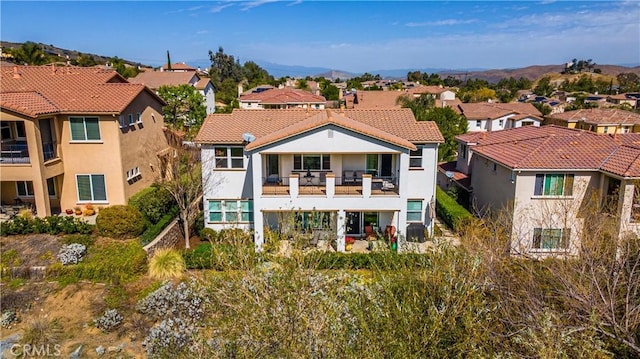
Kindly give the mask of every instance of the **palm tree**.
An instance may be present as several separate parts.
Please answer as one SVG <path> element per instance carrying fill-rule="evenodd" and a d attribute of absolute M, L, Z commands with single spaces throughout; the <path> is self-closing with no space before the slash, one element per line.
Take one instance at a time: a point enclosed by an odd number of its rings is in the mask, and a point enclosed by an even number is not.
<path fill-rule="evenodd" d="M 17 63 L 21 64 L 32 65 L 41 65 L 46 64 L 48 59 L 41 46 L 33 42 L 28 41 L 18 48 L 14 50 L 13 55 Z"/>

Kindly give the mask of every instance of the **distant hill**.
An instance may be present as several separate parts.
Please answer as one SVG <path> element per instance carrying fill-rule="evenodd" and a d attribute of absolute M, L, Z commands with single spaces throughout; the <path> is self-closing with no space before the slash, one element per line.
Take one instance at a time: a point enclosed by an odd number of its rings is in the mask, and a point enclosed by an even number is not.
<path fill-rule="evenodd" d="M 373 75 L 379 75 L 384 78 L 405 79 L 408 72 L 415 71 L 438 74 L 443 78 L 452 76 L 461 80 L 472 79 L 481 79 L 494 83 L 503 78 L 515 77 L 516 79 L 522 77 L 535 81 L 546 74 L 558 74 L 564 69 L 564 64 L 557 65 L 535 65 L 522 68 L 506 69 L 464 69 L 456 70 L 436 68 L 379 70 L 365 71 Z M 254 61 L 276 78 L 288 76 L 293 77 L 317 77 L 321 76 L 334 80 L 338 78 L 343 80 L 362 75 L 365 72 L 358 74 L 329 68 L 285 65 L 262 61 Z M 48 44 L 39 43 L 48 54 L 60 57 L 61 62 L 74 59 L 82 52 L 75 50 L 67 50 Z M 603 75 L 614 76 L 623 72 L 632 72 L 640 75 L 640 66 L 602 65 L 598 64 L 594 67 L 601 69 Z M 209 64 L 207 59 L 198 59 L 187 63 L 192 66 L 198 66 L 202 68 L 207 68 Z M 96 62 L 104 64 L 112 57 L 94 54 L 82 53 L 93 56 Z M 18 47 L 23 44 L 4 41 L 0 41 L 2 48 Z M 127 64 L 134 66 L 140 65 L 146 67 L 150 66 L 127 60 L 121 59 Z"/>

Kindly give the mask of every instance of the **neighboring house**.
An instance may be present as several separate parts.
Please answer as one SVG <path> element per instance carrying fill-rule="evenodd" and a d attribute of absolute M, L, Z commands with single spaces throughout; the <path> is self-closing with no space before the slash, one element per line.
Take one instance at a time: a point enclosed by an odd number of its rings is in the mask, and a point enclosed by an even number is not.
<path fill-rule="evenodd" d="M 161 72 L 167 71 L 176 72 L 196 72 L 198 69 L 192 67 L 183 62 L 179 62 L 177 63 L 172 63 L 171 65 L 171 69 L 169 69 L 169 64 L 164 64 L 160 69 Z"/>
<path fill-rule="evenodd" d="M 182 71 L 178 72 L 168 71 L 146 71 L 139 74 L 135 77 L 128 80 L 132 83 L 138 83 L 143 84 L 155 91 L 156 91 L 162 86 L 176 86 L 188 84 L 196 88 L 205 99 L 206 113 L 210 114 L 215 112 L 215 89 L 209 78 L 200 77 L 195 71 Z"/>
<path fill-rule="evenodd" d="M 616 95 L 611 95 L 607 97 L 607 102 L 608 102 L 615 105 L 619 105 L 628 104 L 632 108 L 636 108 L 638 99 L 638 97 L 633 94 L 618 94 Z"/>
<path fill-rule="evenodd" d="M 164 103 L 155 93 L 143 85 L 129 83 L 115 71 L 93 68 L 42 66 L 0 66 L 0 114 L 1 146 L 0 159 L 1 199 L 3 205 L 26 203 L 34 204 L 38 216 L 43 217 L 90 203 L 97 206 L 126 204 L 129 197 L 153 183 L 160 173 L 159 154 L 167 150 L 168 146 L 163 129 L 162 107 Z"/>
<path fill-rule="evenodd" d="M 407 90 L 409 94 L 413 95 L 414 97 L 418 97 L 422 95 L 427 94 L 432 96 L 436 99 L 442 101 L 454 101 L 456 98 L 456 93 L 449 89 L 443 87 L 437 86 L 416 86 L 418 87 L 413 87 Z"/>
<path fill-rule="evenodd" d="M 583 109 L 548 115 L 545 119 L 545 124 L 553 124 L 570 128 L 582 129 L 602 134 L 629 133 L 633 133 L 640 132 L 640 114 L 634 112 L 617 109 L 605 108 L 595 108 L 591 109 Z"/>
<path fill-rule="evenodd" d="M 382 91 L 359 91 L 350 93 L 345 96 L 344 97 L 346 108 L 367 109 L 383 109 L 400 108 L 401 106 L 398 102 L 399 98 L 403 96 L 412 96 L 407 90 L 400 91 L 388 90 Z M 435 99 L 435 107 L 451 107 L 456 106 L 462 103 L 459 99 L 445 100 Z"/>
<path fill-rule="evenodd" d="M 466 151 L 459 154 L 457 169 L 470 174 L 471 201 L 475 210 L 481 213 L 506 211 L 511 222 L 511 253 L 540 257 L 552 254 L 576 254 L 579 250 L 581 237 L 585 232 L 586 215 L 600 217 L 614 224 L 618 235 L 624 235 L 630 232 L 640 235 L 640 187 L 636 188 L 640 175 L 640 135 L 632 134 L 613 136 L 602 136 L 592 132 L 551 125 L 539 127 L 526 127 L 481 134 L 473 133 L 456 136 L 459 143 L 464 144 Z"/>
<path fill-rule="evenodd" d="M 285 232 L 291 226 L 314 234 L 322 233 L 337 241 L 337 249 L 344 252 L 346 236 L 361 237 L 369 224 L 382 234 L 388 226 L 396 227 L 403 238 L 425 237 L 423 232 L 432 233 L 435 214 L 434 196 L 438 146 L 444 139 L 433 121 L 416 121 L 410 109 L 366 110 L 295 110 L 234 110 L 232 114 L 209 115 L 195 140 L 202 148 L 205 221 L 205 227 L 219 230 L 225 228 L 241 228 L 254 231 L 256 247 L 260 248 L 265 240 L 265 230 Z"/>
<path fill-rule="evenodd" d="M 468 132 L 489 131 L 498 131 L 510 128 L 515 128 L 525 126 L 539 126 L 543 119 L 541 113 L 530 103 L 522 103 L 518 102 L 510 103 L 501 103 L 484 102 L 480 103 L 463 103 L 458 105 L 458 112 L 468 120 Z"/>
<path fill-rule="evenodd" d="M 325 98 L 303 90 L 286 88 L 281 89 L 275 88 L 241 94 L 238 99 L 240 109 L 290 109 L 299 108 L 324 109 L 326 102 Z M 242 90 L 239 87 L 239 92 Z"/>

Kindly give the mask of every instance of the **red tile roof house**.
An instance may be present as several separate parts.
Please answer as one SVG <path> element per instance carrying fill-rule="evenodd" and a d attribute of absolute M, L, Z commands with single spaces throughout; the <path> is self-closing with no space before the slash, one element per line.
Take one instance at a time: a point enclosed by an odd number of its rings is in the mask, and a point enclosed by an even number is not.
<path fill-rule="evenodd" d="M 540 257 L 559 255 L 575 254 L 579 251 L 581 235 L 590 235 L 584 232 L 584 209 L 589 202 L 592 194 L 596 194 L 603 214 L 614 222 L 620 236 L 629 232 L 640 234 L 640 152 L 640 134 L 629 134 L 613 136 L 596 134 L 592 132 L 551 125 L 539 127 L 524 127 L 489 133 L 469 133 L 455 137 L 467 150 L 459 155 L 458 169 L 470 175 L 471 201 L 476 211 L 482 213 L 506 210 L 512 218 L 511 239 L 511 250 L 513 254 Z"/>
<path fill-rule="evenodd" d="M 495 131 L 524 126 L 539 126 L 543 120 L 542 114 L 530 103 L 497 103 L 484 102 L 480 103 L 463 103 L 458 105 L 459 112 L 468 120 L 468 132 L 489 131 Z"/>
<path fill-rule="evenodd" d="M 640 114 L 633 112 L 619 109 L 607 108 L 594 108 L 590 109 L 583 109 L 548 115 L 545 119 L 545 124 L 554 124 L 567 127 L 587 130 L 602 134 L 613 134 L 618 133 L 640 132 Z"/>
<path fill-rule="evenodd" d="M 140 73 L 135 77 L 129 79 L 129 82 L 143 84 L 155 91 L 163 85 L 170 86 L 177 86 L 187 84 L 194 86 L 200 93 L 204 99 L 206 107 L 206 113 L 210 114 L 215 112 L 215 89 L 209 78 L 201 77 L 194 71 L 146 71 Z"/>
<path fill-rule="evenodd" d="M 273 88 L 258 92 L 244 93 L 238 97 L 240 109 L 289 109 L 300 108 L 321 109 L 325 109 L 326 100 L 323 96 L 319 96 L 303 90 L 287 88 L 279 89 Z"/>
<path fill-rule="evenodd" d="M 0 158 L 1 197 L 3 205 L 11 205 L 15 202 L 31 203 L 41 217 L 89 204 L 103 206 L 126 203 L 131 196 L 152 183 L 159 174 L 160 164 L 157 154 L 169 148 L 163 129 L 162 107 L 164 103 L 153 91 L 143 85 L 129 83 L 115 71 L 95 68 L 45 66 L 0 66 L 0 124 L 2 139 Z"/>
<path fill-rule="evenodd" d="M 254 231 L 255 245 L 260 249 L 265 242 L 265 228 L 276 231 L 291 227 L 283 220 L 298 212 L 297 225 L 309 232 L 336 240 L 337 250 L 345 251 L 345 236 L 363 237 L 369 226 L 383 234 L 388 226 L 393 226 L 401 236 L 400 249 L 404 246 L 403 239 L 423 238 L 425 229 L 430 234 L 433 230 L 435 183 L 438 145 L 444 140 L 434 121 L 417 122 L 410 109 L 354 110 L 317 110 L 301 109 L 260 111 L 236 109 L 230 114 L 209 115 L 195 140 L 201 147 L 204 170 L 204 189 L 205 227 L 214 229 L 237 228 Z"/>

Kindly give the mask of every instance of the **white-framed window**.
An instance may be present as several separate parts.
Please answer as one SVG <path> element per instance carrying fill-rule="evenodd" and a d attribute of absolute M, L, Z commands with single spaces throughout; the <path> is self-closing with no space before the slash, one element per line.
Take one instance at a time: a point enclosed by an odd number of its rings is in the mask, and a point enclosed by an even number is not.
<path fill-rule="evenodd" d="M 208 221 L 216 223 L 249 223 L 253 222 L 253 200 L 242 200 L 229 199 L 225 200 L 208 200 Z"/>
<path fill-rule="evenodd" d="M 215 168 L 244 168 L 244 151 L 242 147 L 227 147 L 215 146 L 214 149 L 214 158 Z"/>
<path fill-rule="evenodd" d="M 574 175 L 572 174 L 562 174 L 536 174 L 534 193 L 535 196 L 571 196 L 573 191 Z"/>
<path fill-rule="evenodd" d="M 500 127 L 502 128 L 504 124 L 504 120 L 502 119 L 500 119 L 499 122 L 499 127 Z"/>
<path fill-rule="evenodd" d="M 135 166 L 137 167 L 131 169 L 126 172 L 127 180 L 128 181 L 134 179 L 139 176 L 141 175 L 141 173 L 138 166 Z"/>
<path fill-rule="evenodd" d="M 120 115 L 119 118 L 119 126 L 121 129 L 127 127 L 126 120 L 124 115 Z"/>
<path fill-rule="evenodd" d="M 423 201 L 421 200 L 408 200 L 407 203 L 407 222 L 422 222 L 422 209 Z"/>
<path fill-rule="evenodd" d="M 101 139 L 99 127 L 99 117 L 70 117 L 69 120 L 70 124 L 71 136 L 71 141 L 100 141 Z"/>
<path fill-rule="evenodd" d="M 32 181 L 16 181 L 17 195 L 20 197 L 33 197 L 34 195 L 33 185 Z"/>
<path fill-rule="evenodd" d="M 482 121 L 480 120 L 476 120 L 476 127 L 479 128 L 481 127 Z"/>
<path fill-rule="evenodd" d="M 566 228 L 561 229 L 545 228 L 534 228 L 534 231 L 532 248 L 536 250 L 565 250 L 567 249 L 570 237 L 570 229 Z"/>
<path fill-rule="evenodd" d="M 312 170 L 323 171 L 332 169 L 331 168 L 330 154 L 298 154 L 293 157 L 294 166 L 294 170 L 302 171 L 303 170 Z"/>
<path fill-rule="evenodd" d="M 134 119 L 134 115 L 132 114 L 128 114 L 128 124 L 129 126 L 133 126 L 135 123 Z"/>
<path fill-rule="evenodd" d="M 136 123 L 140 124 L 141 122 L 142 124 L 142 120 L 141 113 L 138 112 L 136 115 Z"/>
<path fill-rule="evenodd" d="M 78 199 L 79 202 L 86 202 L 107 201 L 105 177 L 103 174 L 76 174 L 76 180 Z"/>
<path fill-rule="evenodd" d="M 422 148 L 418 148 L 418 149 L 414 151 L 410 151 L 409 166 L 411 168 L 422 168 L 422 158 L 423 152 Z"/>
<path fill-rule="evenodd" d="M 603 133 L 606 133 L 604 134 L 608 133 L 608 126 L 604 126 L 603 129 Z"/>

